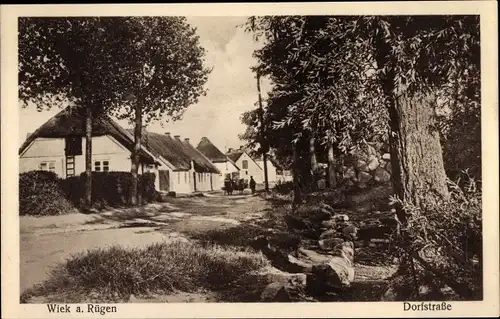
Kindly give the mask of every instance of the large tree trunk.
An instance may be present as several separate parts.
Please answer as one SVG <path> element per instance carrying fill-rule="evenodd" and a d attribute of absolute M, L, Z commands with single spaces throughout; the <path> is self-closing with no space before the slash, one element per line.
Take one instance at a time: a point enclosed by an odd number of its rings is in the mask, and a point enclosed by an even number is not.
<path fill-rule="evenodd" d="M 135 109 L 135 116 L 134 139 L 134 146 L 132 156 L 132 161 L 131 170 L 132 178 L 130 196 L 130 204 L 134 206 L 140 203 L 139 195 L 138 186 L 138 169 L 140 164 L 140 160 L 139 155 L 141 147 L 142 129 L 142 112 L 140 104 L 136 100 Z"/>
<path fill-rule="evenodd" d="M 336 188 L 337 184 L 336 173 L 336 166 L 334 154 L 334 148 L 332 143 L 329 143 L 328 148 L 328 184 L 330 189 L 332 189 Z"/>
<path fill-rule="evenodd" d="M 394 99 L 394 103 L 390 107 L 391 154 L 392 176 L 397 195 L 406 202 L 420 207 L 424 205 L 426 200 L 445 199 L 449 197 L 439 134 L 435 127 L 434 110 L 435 97 L 431 94 L 423 96 L 409 98 L 405 93 Z"/>
<path fill-rule="evenodd" d="M 92 124 L 93 118 L 92 107 L 89 105 L 86 106 L 85 123 L 85 139 L 86 143 L 85 150 L 85 182 L 84 201 L 84 205 L 86 209 L 90 209 L 92 202 Z"/>
<path fill-rule="evenodd" d="M 394 66 L 396 62 L 392 56 L 390 44 L 382 37 L 383 31 L 376 38 L 376 57 L 378 68 L 384 70 L 382 78 L 382 86 L 385 97 L 389 115 L 389 136 L 392 172 L 392 179 L 396 195 L 405 202 L 421 207 L 429 200 L 442 199 L 447 199 L 449 195 L 447 185 L 439 134 L 435 125 L 434 108 L 436 101 L 434 95 L 429 93 L 410 96 L 403 86 L 396 87 Z M 407 216 L 399 204 L 396 208 L 399 220 L 404 224 Z"/>

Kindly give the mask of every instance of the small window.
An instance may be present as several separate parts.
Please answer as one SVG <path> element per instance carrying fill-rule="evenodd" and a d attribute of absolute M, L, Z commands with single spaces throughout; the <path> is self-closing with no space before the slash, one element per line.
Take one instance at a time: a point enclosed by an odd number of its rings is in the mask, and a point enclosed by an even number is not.
<path fill-rule="evenodd" d="M 103 161 L 102 164 L 102 168 L 104 172 L 108 172 L 109 170 L 109 161 Z"/>
<path fill-rule="evenodd" d="M 180 175 L 181 177 L 181 172 L 177 172 L 178 182 L 179 185 L 180 183 L 180 179 L 181 181 Z"/>
<path fill-rule="evenodd" d="M 243 160 L 242 163 L 242 168 L 244 169 L 248 169 L 248 161 L 247 160 Z"/>
<path fill-rule="evenodd" d="M 248 171 L 245 171 L 245 174 L 248 175 Z"/>
<path fill-rule="evenodd" d="M 188 183 L 188 172 L 185 172 L 184 177 L 185 183 Z"/>
<path fill-rule="evenodd" d="M 96 172 L 100 172 L 101 170 L 101 162 L 99 161 L 95 161 L 94 164 L 94 169 Z"/>
<path fill-rule="evenodd" d="M 50 161 L 52 162 L 41 162 L 38 169 L 46 171 L 55 172 L 55 161 Z"/>
<path fill-rule="evenodd" d="M 201 173 L 198 173 L 198 182 L 201 182 L 201 177 L 202 179 Z"/>

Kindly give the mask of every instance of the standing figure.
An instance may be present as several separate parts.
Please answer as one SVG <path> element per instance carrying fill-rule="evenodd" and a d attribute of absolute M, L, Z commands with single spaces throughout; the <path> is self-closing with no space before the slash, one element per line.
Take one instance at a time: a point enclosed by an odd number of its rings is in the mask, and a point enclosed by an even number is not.
<path fill-rule="evenodd" d="M 232 195 L 233 187 L 233 183 L 231 179 L 226 179 L 224 182 L 224 184 L 226 195 Z"/>
<path fill-rule="evenodd" d="M 252 177 L 251 175 L 249 184 L 252 194 L 256 193 L 255 192 L 256 186 L 256 183 L 254 179 L 253 180 L 253 175 Z"/>

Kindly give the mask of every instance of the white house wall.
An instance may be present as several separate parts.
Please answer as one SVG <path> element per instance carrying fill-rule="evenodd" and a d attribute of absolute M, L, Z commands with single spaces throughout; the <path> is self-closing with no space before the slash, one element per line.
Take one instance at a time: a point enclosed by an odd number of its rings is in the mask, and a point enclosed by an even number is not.
<path fill-rule="evenodd" d="M 36 138 L 20 157 L 20 173 L 38 169 L 41 162 L 52 161 L 56 161 L 56 168 L 55 173 L 62 178 L 66 178 L 66 167 L 65 142 L 65 138 Z M 100 136 L 92 138 L 92 161 L 109 161 L 109 171 L 130 171 L 131 167 L 130 157 L 131 152 L 117 142 L 110 136 Z M 75 176 L 79 175 L 85 171 L 85 139 L 82 137 L 82 155 L 75 156 Z"/>
<path fill-rule="evenodd" d="M 276 168 L 272 163 L 271 161 L 267 160 L 266 163 L 267 161 L 268 182 L 271 183 L 276 183 L 277 181 L 277 172 Z M 262 169 L 262 181 L 264 181 L 264 161 L 262 160 L 258 160 L 257 163 Z"/>
<path fill-rule="evenodd" d="M 263 171 L 247 153 L 243 153 L 237 161 L 236 164 L 240 169 L 240 178 L 247 180 L 250 180 L 250 177 L 253 176 L 253 178 L 256 182 L 257 183 L 263 183 Z M 243 163 L 244 159 L 248 161 L 248 168 L 246 169 L 243 168 Z"/>
<path fill-rule="evenodd" d="M 20 166 L 20 173 L 40 169 L 40 162 L 55 162 L 55 173 L 62 178 L 66 178 L 66 171 L 65 142 L 65 138 L 37 138 L 32 143 L 21 155 L 19 160 Z M 111 136 L 92 137 L 92 161 L 109 161 L 109 170 L 129 172 L 131 168 L 130 151 L 119 143 Z M 185 171 L 173 171 L 171 164 L 165 163 L 160 159 L 161 164 L 155 167 L 151 167 L 143 164 L 139 167 L 139 173 L 151 172 L 156 174 L 155 185 L 156 189 L 159 190 L 159 170 L 169 170 L 169 186 L 170 190 L 180 194 L 186 194 L 194 191 L 193 170 Z M 205 173 L 198 182 L 198 176 L 197 174 L 196 191 L 207 191 L 220 189 L 221 183 L 219 180 L 219 174 L 213 174 Z M 79 175 L 85 171 L 85 139 L 82 137 L 82 147 L 83 155 L 75 156 L 75 176 Z"/>

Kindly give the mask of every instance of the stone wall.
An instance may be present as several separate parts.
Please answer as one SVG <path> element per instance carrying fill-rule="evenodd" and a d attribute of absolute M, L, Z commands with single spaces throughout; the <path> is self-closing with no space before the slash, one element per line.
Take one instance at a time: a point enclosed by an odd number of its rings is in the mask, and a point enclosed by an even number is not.
<path fill-rule="evenodd" d="M 356 186 L 362 189 L 375 185 L 388 183 L 391 179 L 391 171 L 390 154 L 382 151 L 378 151 L 372 147 L 368 147 L 365 151 L 351 156 L 345 160 L 342 169 L 341 179 L 343 184 L 350 186 Z"/>

